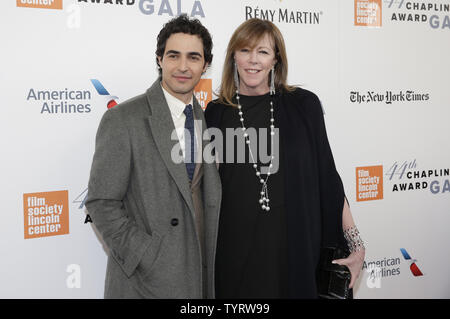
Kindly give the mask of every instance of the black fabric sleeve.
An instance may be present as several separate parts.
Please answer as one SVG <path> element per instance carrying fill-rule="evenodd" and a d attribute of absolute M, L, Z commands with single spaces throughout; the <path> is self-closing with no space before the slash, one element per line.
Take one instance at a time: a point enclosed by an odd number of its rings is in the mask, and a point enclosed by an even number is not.
<path fill-rule="evenodd" d="M 338 172 L 337 172 L 332 152 L 327 135 L 322 106 L 320 101 L 316 95 L 311 93 L 308 97 L 312 121 L 314 128 L 317 146 L 318 157 L 320 194 L 321 200 L 322 226 L 322 245 L 340 245 L 343 249 L 347 249 L 346 241 L 343 235 L 342 222 L 342 216 L 345 197 L 345 193 L 342 181 Z"/>

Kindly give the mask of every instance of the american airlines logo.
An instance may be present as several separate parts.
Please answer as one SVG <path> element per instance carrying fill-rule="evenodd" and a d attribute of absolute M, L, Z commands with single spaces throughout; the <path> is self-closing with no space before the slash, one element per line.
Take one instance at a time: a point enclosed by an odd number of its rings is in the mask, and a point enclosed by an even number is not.
<path fill-rule="evenodd" d="M 120 99 L 116 96 L 114 96 L 109 93 L 102 84 L 99 80 L 95 79 L 91 79 L 91 81 L 96 90 L 100 96 L 104 97 L 106 104 L 107 108 L 109 109 L 117 105 L 116 99 Z"/>
<path fill-rule="evenodd" d="M 423 276 L 423 274 L 419 268 L 416 263 L 417 261 L 417 259 L 415 259 L 411 258 L 405 248 L 401 248 L 400 250 L 405 260 L 409 262 L 410 264 L 409 269 L 410 267 L 411 272 L 415 277 L 422 276 Z"/>

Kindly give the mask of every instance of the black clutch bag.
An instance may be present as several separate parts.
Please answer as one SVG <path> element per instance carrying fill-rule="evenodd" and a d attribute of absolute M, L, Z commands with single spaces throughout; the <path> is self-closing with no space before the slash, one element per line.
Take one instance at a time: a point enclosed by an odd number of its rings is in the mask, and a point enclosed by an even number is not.
<path fill-rule="evenodd" d="M 319 298 L 324 299 L 353 299 L 353 293 L 349 286 L 351 278 L 351 274 L 347 266 L 330 263 L 334 260 L 348 257 L 348 253 L 340 248 L 336 247 L 324 247 L 321 251 L 320 259 L 317 271 L 317 285 Z"/>

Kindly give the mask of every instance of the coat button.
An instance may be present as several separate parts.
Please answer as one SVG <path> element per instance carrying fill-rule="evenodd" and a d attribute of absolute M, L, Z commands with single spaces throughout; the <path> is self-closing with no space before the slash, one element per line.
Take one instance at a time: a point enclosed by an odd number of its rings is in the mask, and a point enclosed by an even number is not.
<path fill-rule="evenodd" d="M 173 218 L 171 221 L 171 225 L 173 226 L 177 226 L 179 222 L 177 218 Z"/>

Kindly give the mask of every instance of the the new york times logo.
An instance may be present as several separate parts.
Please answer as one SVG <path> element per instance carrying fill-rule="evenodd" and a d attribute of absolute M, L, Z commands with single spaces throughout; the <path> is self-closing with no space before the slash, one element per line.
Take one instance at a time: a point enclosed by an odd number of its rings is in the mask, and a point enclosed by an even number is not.
<path fill-rule="evenodd" d="M 443 29 L 450 30 L 450 4 L 440 3 L 433 1 L 422 2 L 416 1 L 394 0 L 384 0 L 385 8 L 389 9 L 392 12 L 389 20 L 399 23 L 403 22 L 422 23 L 428 24 L 432 29 Z"/>
<path fill-rule="evenodd" d="M 205 14 L 202 6 L 202 2 L 198 0 L 194 1 L 190 0 L 119 0 L 77 0 L 79 2 L 108 5 L 131 6 L 137 5 L 141 13 L 147 15 L 156 14 L 160 16 L 167 15 L 173 17 L 185 13 L 195 18 L 205 18 Z"/>
<path fill-rule="evenodd" d="M 421 102 L 430 100 L 430 94 L 428 93 L 419 92 L 412 90 L 403 90 L 397 91 L 387 90 L 384 92 L 367 91 L 365 92 L 355 91 L 351 91 L 350 94 L 349 99 L 351 103 L 365 104 L 370 103 L 381 103 L 390 104 L 394 103 L 415 102 Z"/>

